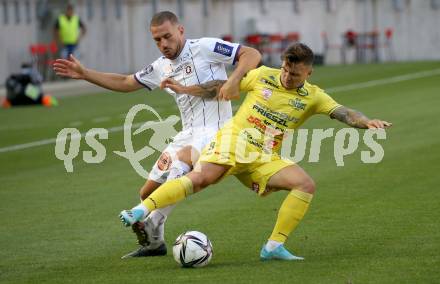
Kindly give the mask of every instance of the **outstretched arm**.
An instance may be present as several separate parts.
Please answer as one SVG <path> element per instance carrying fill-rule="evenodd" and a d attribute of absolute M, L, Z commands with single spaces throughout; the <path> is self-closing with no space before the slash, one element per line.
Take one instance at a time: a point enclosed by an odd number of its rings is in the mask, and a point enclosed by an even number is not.
<path fill-rule="evenodd" d="M 331 118 L 336 119 L 348 125 L 356 128 L 369 129 L 373 129 L 390 127 L 393 124 L 388 122 L 377 119 L 370 119 L 360 112 L 346 107 L 344 106 L 340 106 L 333 111 L 330 116 Z"/>
<path fill-rule="evenodd" d="M 245 46 L 242 46 L 237 57 L 238 62 L 237 66 L 231 74 L 228 79 L 220 89 L 219 92 L 219 98 L 223 100 L 238 99 L 240 95 L 239 89 L 241 80 L 247 72 L 257 67 L 261 60 L 261 56 L 260 52 L 253 48 Z"/>
<path fill-rule="evenodd" d="M 184 86 L 175 80 L 170 78 L 167 78 L 161 82 L 160 89 L 168 88 L 179 94 L 187 94 L 200 97 L 205 98 L 211 99 L 216 97 L 220 91 L 221 87 L 226 83 L 226 80 L 215 80 L 211 81 L 201 84 L 189 86 Z"/>
<path fill-rule="evenodd" d="M 70 55 L 68 60 L 64 59 L 57 59 L 53 65 L 53 69 L 57 75 L 66 77 L 74 79 L 81 79 L 110 90 L 122 92 L 129 92 L 141 89 L 143 86 L 135 80 L 134 75 L 126 75 L 111 73 L 105 73 L 86 68 L 72 55 Z"/>

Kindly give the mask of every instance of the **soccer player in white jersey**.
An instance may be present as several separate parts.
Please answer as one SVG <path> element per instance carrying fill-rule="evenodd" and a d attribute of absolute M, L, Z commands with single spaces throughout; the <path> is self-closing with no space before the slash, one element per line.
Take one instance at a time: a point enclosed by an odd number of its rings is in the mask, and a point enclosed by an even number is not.
<path fill-rule="evenodd" d="M 77 79 L 82 79 L 111 90 L 122 92 L 131 92 L 145 87 L 149 90 L 159 87 L 162 80 L 166 78 L 173 78 L 183 85 L 189 86 L 203 83 L 213 80 L 227 80 L 220 90 L 218 98 L 192 96 L 184 94 L 175 94 L 172 90 L 167 90 L 175 99 L 181 115 L 182 125 L 182 131 L 177 134 L 154 165 L 146 182 L 140 190 L 140 196 L 142 200 L 146 198 L 165 181 L 182 176 L 189 172 L 202 149 L 211 139 L 220 128 L 232 115 L 230 99 L 239 97 L 239 82 L 247 72 L 257 66 L 261 58 L 260 53 L 255 49 L 215 38 L 185 39 L 184 28 L 173 13 L 164 11 L 154 15 L 150 23 L 151 34 L 163 56 L 135 74 L 127 75 L 100 72 L 86 68 L 74 57 L 70 55 L 69 60 L 57 59 L 54 65 L 54 70 L 58 75 Z M 132 226 L 141 247 L 126 256 L 150 256 L 166 254 L 163 225 L 173 206 L 157 210 L 154 214 L 150 214 L 146 220 Z M 236 67 L 228 79 L 224 65 L 233 65 L 237 62 Z"/>

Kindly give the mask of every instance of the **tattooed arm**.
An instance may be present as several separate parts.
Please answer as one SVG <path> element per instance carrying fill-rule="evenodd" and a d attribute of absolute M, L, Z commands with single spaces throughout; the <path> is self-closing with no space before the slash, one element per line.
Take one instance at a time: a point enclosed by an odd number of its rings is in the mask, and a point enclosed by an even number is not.
<path fill-rule="evenodd" d="M 218 94 L 220 89 L 226 82 L 226 80 L 215 80 L 211 81 L 201 84 L 189 86 L 184 86 L 175 80 L 170 78 L 167 78 L 161 82 L 160 89 L 168 88 L 179 94 L 187 94 L 204 98 L 210 99 L 215 98 Z"/>
<path fill-rule="evenodd" d="M 340 106 L 333 111 L 330 116 L 331 118 L 336 119 L 350 126 L 357 128 L 367 129 L 385 128 L 391 126 L 392 124 L 388 122 L 377 119 L 370 119 L 360 112 L 346 107 L 344 106 Z"/>

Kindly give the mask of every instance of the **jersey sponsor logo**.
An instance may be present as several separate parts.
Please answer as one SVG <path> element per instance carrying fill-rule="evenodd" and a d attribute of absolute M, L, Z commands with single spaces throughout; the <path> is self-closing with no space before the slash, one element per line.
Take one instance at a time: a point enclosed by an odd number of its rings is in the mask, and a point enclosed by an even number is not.
<path fill-rule="evenodd" d="M 253 107 L 254 111 L 255 110 L 260 114 L 272 121 L 276 123 L 280 124 L 286 127 L 288 127 L 287 125 L 287 121 L 291 121 L 298 122 L 298 118 L 292 117 L 286 114 L 278 112 L 274 112 L 269 109 L 262 106 L 256 103 Z"/>
<path fill-rule="evenodd" d="M 268 112 L 278 117 L 287 121 L 297 123 L 300 121 L 298 118 L 294 117 L 282 112 L 273 111 L 273 110 L 264 105 L 262 105 L 257 102 L 254 106 L 253 109 L 256 109 L 255 106 L 258 108 L 262 109 L 263 111 Z"/>
<path fill-rule="evenodd" d="M 246 130 L 244 130 L 244 131 L 240 133 L 241 138 L 245 139 L 248 143 L 260 149 L 263 149 L 263 145 L 259 142 L 255 140 L 251 133 L 250 133 Z"/>
<path fill-rule="evenodd" d="M 183 63 L 181 64 L 180 64 L 176 67 L 174 69 L 170 66 L 165 66 L 163 70 L 164 70 L 164 76 L 172 78 L 177 76 L 180 75 L 182 71 L 185 72 L 186 75 L 192 74 L 194 69 L 191 63 Z"/>
<path fill-rule="evenodd" d="M 247 118 L 248 122 L 254 125 L 256 129 L 260 131 L 260 133 L 267 134 L 273 136 L 282 135 L 285 129 L 272 125 L 271 123 L 266 120 L 262 121 L 258 118 L 253 116 L 251 116 Z"/>
<path fill-rule="evenodd" d="M 247 141 L 247 143 L 256 147 L 261 150 L 266 154 L 271 154 L 272 152 L 272 148 L 279 144 L 279 142 L 271 139 L 266 140 L 260 141 L 258 141 L 262 139 L 257 139 L 250 133 L 246 130 L 244 130 L 244 131 L 240 133 L 240 136 Z"/>
<path fill-rule="evenodd" d="M 176 73 L 180 72 L 181 70 L 182 72 L 183 67 L 184 69 L 183 65 L 178 65 L 174 70 L 173 72 Z"/>
<path fill-rule="evenodd" d="M 261 78 L 260 81 L 261 82 L 264 84 L 268 85 L 275 88 L 279 89 L 279 85 L 265 78 Z"/>
<path fill-rule="evenodd" d="M 229 57 L 232 56 L 233 48 L 233 46 L 229 46 L 229 45 L 218 42 L 216 42 L 216 44 L 214 48 L 214 52 L 224 55 Z"/>
<path fill-rule="evenodd" d="M 271 97 L 273 92 L 271 91 L 273 90 L 267 89 L 263 89 L 262 91 L 263 97 L 266 101 L 267 100 Z"/>
<path fill-rule="evenodd" d="M 179 109 L 188 110 L 191 108 L 191 97 L 185 94 L 176 94 L 175 99 L 175 100 L 178 105 Z M 184 112 L 189 114 L 187 115 L 190 115 L 188 111 Z M 194 119 L 194 118 L 191 114 L 192 119 Z"/>
<path fill-rule="evenodd" d="M 304 103 L 298 98 L 294 98 L 296 99 L 289 99 L 289 105 L 293 106 L 295 109 L 296 110 L 305 110 L 305 107 L 308 105 Z"/>

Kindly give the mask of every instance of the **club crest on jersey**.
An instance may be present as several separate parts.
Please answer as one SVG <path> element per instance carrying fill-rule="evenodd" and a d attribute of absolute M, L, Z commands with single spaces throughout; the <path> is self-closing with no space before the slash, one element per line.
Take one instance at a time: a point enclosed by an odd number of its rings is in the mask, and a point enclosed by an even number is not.
<path fill-rule="evenodd" d="M 233 47 L 226 44 L 220 43 L 221 42 L 216 42 L 216 44 L 214 48 L 214 52 L 227 56 L 231 56 L 233 51 Z"/>
<path fill-rule="evenodd" d="M 304 103 L 298 98 L 294 98 L 296 99 L 290 99 L 289 101 L 289 105 L 293 106 L 295 109 L 296 110 L 305 110 L 305 107 L 308 105 Z"/>
<path fill-rule="evenodd" d="M 185 73 L 188 75 L 192 73 L 192 69 L 191 65 L 187 65 L 186 67 L 185 65 Z"/>
<path fill-rule="evenodd" d="M 303 87 L 301 87 L 297 89 L 297 91 L 298 95 L 303 96 L 308 96 L 308 91 Z"/>
<path fill-rule="evenodd" d="M 269 89 L 263 89 L 262 92 L 263 97 L 266 101 L 267 100 L 272 96 L 273 91 Z"/>

